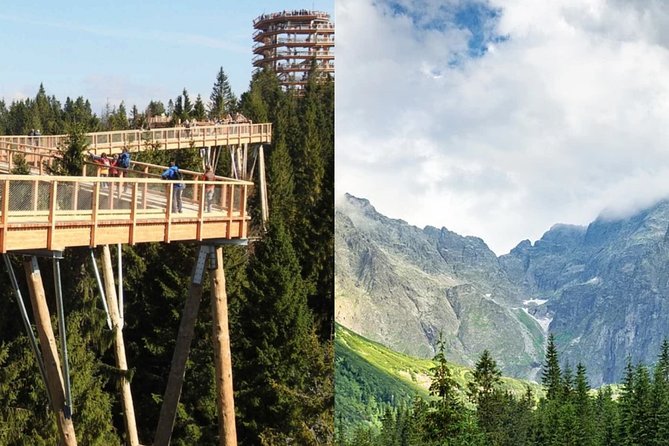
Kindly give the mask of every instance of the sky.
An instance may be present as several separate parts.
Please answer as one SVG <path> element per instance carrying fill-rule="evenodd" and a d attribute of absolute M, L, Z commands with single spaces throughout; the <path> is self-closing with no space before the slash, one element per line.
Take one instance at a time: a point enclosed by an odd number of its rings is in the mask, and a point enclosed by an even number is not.
<path fill-rule="evenodd" d="M 135 104 L 142 110 L 152 99 L 166 101 L 176 98 L 185 87 L 193 101 L 200 93 L 207 102 L 219 70 L 222 66 L 237 97 L 248 89 L 252 73 L 253 19 L 264 13 L 296 9 L 313 9 L 334 14 L 334 0 L 264 0 L 248 2 L 233 2 L 208 0 L 165 3 L 157 0 L 100 2 L 82 1 L 50 2 L 26 0 L 19 2 L 6 2 L 0 11 L 0 39 L 2 46 L 3 61 L 0 65 L 0 97 L 10 104 L 12 100 L 34 97 L 42 82 L 48 95 L 55 95 L 62 103 L 68 97 L 82 96 L 90 100 L 94 110 L 99 116 L 106 103 L 117 107 L 123 100 L 129 110 Z"/>
<path fill-rule="evenodd" d="M 479 236 L 500 256 L 525 239 L 536 240 L 555 223 L 587 224 L 599 216 L 609 219 L 624 217 L 669 195 L 669 5 L 660 0 L 554 0 L 546 3 L 532 0 L 337 0 L 336 161 L 335 187 L 338 199 L 346 193 L 365 198 L 382 214 L 419 226 L 445 227 L 460 234 Z"/>

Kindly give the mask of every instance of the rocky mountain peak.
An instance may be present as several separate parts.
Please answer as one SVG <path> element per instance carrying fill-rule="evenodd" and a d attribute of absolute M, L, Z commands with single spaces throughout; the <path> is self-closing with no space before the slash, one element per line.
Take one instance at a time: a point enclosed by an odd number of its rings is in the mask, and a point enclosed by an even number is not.
<path fill-rule="evenodd" d="M 490 349 L 506 371 L 516 376 L 533 376 L 542 360 L 545 336 L 548 331 L 555 333 L 564 359 L 573 364 L 581 362 L 587 365 L 590 380 L 593 385 L 619 381 L 628 357 L 637 362 L 653 363 L 661 340 L 669 335 L 669 200 L 663 200 L 627 216 L 602 215 L 586 227 L 562 224 L 554 225 L 538 241 L 523 240 L 507 254 L 497 258 L 481 238 L 461 235 L 447 229 L 428 226 L 421 230 L 400 220 L 393 220 L 378 214 L 367 200 L 347 196 L 348 205 L 338 209 L 336 289 L 338 313 L 344 316 L 342 324 L 400 351 L 426 356 L 434 354 L 434 334 L 443 331 L 454 359 L 470 365 L 485 347 Z"/>

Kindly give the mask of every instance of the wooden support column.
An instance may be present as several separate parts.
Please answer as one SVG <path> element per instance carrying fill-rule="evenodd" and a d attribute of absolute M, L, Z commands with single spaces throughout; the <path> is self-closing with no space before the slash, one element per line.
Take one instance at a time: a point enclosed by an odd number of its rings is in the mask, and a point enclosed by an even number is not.
<path fill-rule="evenodd" d="M 131 391 L 130 384 L 126 376 L 128 369 L 121 323 L 116 290 L 114 282 L 114 276 L 110 252 L 108 245 L 103 245 L 103 270 L 106 298 L 115 338 L 114 344 L 115 348 L 116 365 L 123 375 L 120 378 L 120 385 L 127 441 L 130 446 L 137 446 L 139 445 L 134 408 Z"/>
<path fill-rule="evenodd" d="M 66 416 L 65 409 L 65 397 L 63 381 L 56 341 L 54 335 L 42 280 L 36 257 L 32 256 L 24 261 L 24 266 L 28 280 L 29 292 L 35 320 L 37 328 L 47 381 L 47 390 L 51 397 L 53 409 L 56 414 L 61 444 L 67 446 L 76 446 L 77 444 L 74 428 L 71 416 Z"/>
<path fill-rule="evenodd" d="M 266 225 L 268 220 L 268 216 L 269 208 L 268 210 L 267 187 L 265 175 L 265 168 L 264 149 L 262 143 L 258 150 L 258 160 L 259 164 L 258 168 L 259 182 L 260 191 L 261 211 L 261 216 L 263 227 L 264 229 Z"/>
<path fill-rule="evenodd" d="M 169 446 L 176 416 L 176 411 L 184 381 L 186 364 L 189 354 L 202 295 L 202 283 L 209 246 L 200 245 L 198 256 L 192 275 L 188 298 L 185 303 L 172 360 L 167 385 L 164 396 L 154 442 L 154 446 Z"/>
<path fill-rule="evenodd" d="M 225 280 L 223 264 L 222 247 L 218 245 L 215 249 L 216 268 L 211 273 L 211 291 L 214 356 L 216 372 L 216 384 L 217 392 L 216 397 L 219 422 L 219 446 L 237 446 L 234 403 L 229 329 L 228 322 L 227 294 L 225 287 Z"/>

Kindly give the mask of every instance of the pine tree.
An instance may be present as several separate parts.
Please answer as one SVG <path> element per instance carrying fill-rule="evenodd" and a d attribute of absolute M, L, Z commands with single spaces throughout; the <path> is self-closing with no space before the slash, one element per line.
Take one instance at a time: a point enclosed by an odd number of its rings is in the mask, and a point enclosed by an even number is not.
<path fill-rule="evenodd" d="M 281 216 L 281 219 L 289 223 L 294 221 L 295 217 L 296 204 L 294 195 L 293 168 L 293 163 L 290 158 L 288 149 L 285 143 L 284 138 L 280 138 L 275 144 L 270 153 L 267 165 L 267 173 L 269 189 L 268 193 L 269 197 L 270 208 L 274 214 Z"/>
<path fill-rule="evenodd" d="M 561 397 L 563 393 L 562 380 L 557 350 L 555 343 L 555 338 L 553 333 L 551 333 L 548 338 L 545 360 L 542 373 L 542 385 L 546 388 L 547 398 L 550 400 L 554 400 Z"/>
<path fill-rule="evenodd" d="M 634 369 L 631 362 L 631 358 L 628 358 L 625 370 L 625 373 L 619 399 L 620 420 L 619 429 L 619 438 L 622 446 L 626 446 L 634 444 L 633 437 L 633 428 L 635 412 L 635 398 L 634 394 L 635 382 L 635 378 Z"/>
<path fill-rule="evenodd" d="M 388 405 L 385 410 L 384 414 L 381 419 L 381 430 L 378 441 L 379 442 L 384 445 L 391 446 L 399 446 L 399 442 L 397 436 L 397 419 L 395 413 Z"/>
<path fill-rule="evenodd" d="M 571 400 L 573 396 L 574 392 L 574 378 L 572 370 L 568 362 L 566 362 L 562 369 L 562 387 L 563 397 L 567 400 Z"/>
<path fill-rule="evenodd" d="M 669 446 L 669 341 L 664 339 L 654 372 L 653 378 L 652 399 L 653 411 L 655 415 L 655 436 L 654 441 L 656 446 Z"/>
<path fill-rule="evenodd" d="M 631 429 L 633 442 L 639 445 L 649 445 L 653 442 L 655 429 L 655 419 L 652 408 L 652 404 L 651 385 L 648 371 L 645 366 L 640 364 L 636 367 L 634 381 L 632 413 L 633 413 Z"/>
<path fill-rule="evenodd" d="M 573 397 L 576 415 L 576 432 L 577 444 L 584 446 L 594 445 L 594 437 L 593 416 L 591 402 L 589 394 L 590 388 L 587 379 L 585 366 L 581 363 L 578 363 L 576 371 L 576 377 Z"/>
<path fill-rule="evenodd" d="M 193 107 L 193 116 L 196 120 L 201 121 L 205 119 L 206 115 L 205 107 L 200 94 L 197 95 L 195 103 Z"/>
<path fill-rule="evenodd" d="M 26 160 L 25 155 L 18 153 L 13 156 L 13 163 L 14 165 L 11 171 L 12 174 L 17 175 L 30 175 L 30 167 Z"/>
<path fill-rule="evenodd" d="M 184 88 L 182 93 L 183 101 L 182 106 L 183 104 L 182 117 L 184 119 L 191 119 L 193 114 L 193 106 L 186 88 Z"/>
<path fill-rule="evenodd" d="M 146 113 L 148 117 L 160 116 L 166 113 L 166 110 L 164 105 L 161 101 L 157 101 L 151 100 L 146 108 Z M 172 100 L 169 101 L 172 102 Z M 173 108 L 173 103 L 172 106 Z"/>
<path fill-rule="evenodd" d="M 8 134 L 7 125 L 7 117 L 8 113 L 6 105 L 4 99 L 0 99 L 0 134 Z"/>
<path fill-rule="evenodd" d="M 478 425 L 485 434 L 490 444 L 501 444 L 506 426 L 502 425 L 510 421 L 505 418 L 511 404 L 507 399 L 507 395 L 498 389 L 501 379 L 501 372 L 488 350 L 484 350 L 475 367 L 473 380 L 468 383 L 468 392 L 470 400 L 477 405 L 477 415 Z"/>
<path fill-rule="evenodd" d="M 144 114 L 140 113 L 138 107 L 134 104 L 131 110 L 131 127 L 134 129 L 138 129 L 142 128 L 145 123 L 145 118 Z"/>
<path fill-rule="evenodd" d="M 492 357 L 489 351 L 486 348 L 477 362 L 473 373 L 474 377 L 468 384 L 469 395 L 472 402 L 477 403 L 490 397 L 495 389 L 501 383 L 501 372 L 498 368 L 496 362 Z"/>
<path fill-rule="evenodd" d="M 183 100 L 183 96 L 179 95 L 174 102 L 174 104 L 172 116 L 173 121 L 181 120 L 182 121 L 186 119 L 184 111 Z"/>
<path fill-rule="evenodd" d="M 333 308 L 333 295 L 331 291 L 334 287 L 333 269 L 329 267 L 334 261 L 334 210 L 333 206 L 334 200 L 332 182 L 325 181 L 332 173 L 334 156 L 331 141 L 335 137 L 325 131 L 332 125 L 329 121 L 334 119 L 334 114 L 324 114 L 320 104 L 331 91 L 310 81 L 305 95 L 300 104 L 300 113 L 302 117 L 302 139 L 294 151 L 299 163 L 294 163 L 296 200 L 301 203 L 300 219 L 297 223 L 303 236 L 298 239 L 298 255 L 303 266 L 303 276 L 314 285 L 314 290 L 310 295 L 310 305 L 323 315 L 328 315 L 328 309 Z M 323 336 L 331 334 L 333 329 L 331 325 L 332 317 L 328 316 L 321 323 Z"/>
<path fill-rule="evenodd" d="M 617 402 L 613 401 L 612 391 L 610 386 L 605 386 L 598 389 L 596 398 L 594 402 L 594 439 L 596 445 L 611 446 L 621 444 L 620 439 L 620 425 Z"/>
<path fill-rule="evenodd" d="M 55 175 L 59 175 L 80 176 L 83 172 L 84 160 L 84 155 L 88 146 L 84 132 L 81 124 L 74 123 L 70 125 L 70 132 L 68 136 L 66 144 L 58 149 L 61 155 L 60 158 L 54 159 L 53 164 L 47 168 L 50 174 Z"/>
<path fill-rule="evenodd" d="M 228 113 L 235 111 L 237 104 L 237 100 L 229 84 L 228 78 L 223 69 L 223 67 L 221 67 L 216 77 L 216 80 L 210 96 L 209 115 L 210 119 L 221 119 Z"/>
<path fill-rule="evenodd" d="M 315 346 L 312 329 L 312 317 L 306 303 L 306 290 L 299 273 L 299 266 L 288 235 L 280 221 L 270 218 L 268 234 L 256 245 L 254 255 L 249 264 L 248 275 L 248 285 L 244 293 L 245 301 L 240 309 L 240 320 L 245 321 L 239 328 L 237 387 L 239 392 L 238 405 L 241 415 L 240 437 L 246 442 L 255 443 L 261 435 L 267 440 L 280 441 L 296 440 L 301 433 L 305 417 L 301 405 L 292 396 L 305 393 L 305 386 L 309 381 L 312 354 Z"/>
<path fill-rule="evenodd" d="M 434 365 L 430 370 L 431 376 L 430 393 L 435 399 L 429 403 L 429 409 L 422 420 L 423 424 L 420 428 L 422 432 L 423 440 L 427 443 L 454 439 L 461 433 L 469 427 L 467 420 L 468 412 L 458 398 L 457 393 L 459 386 L 453 377 L 445 356 L 445 342 L 440 334 L 437 344 L 437 352 L 433 358 Z"/>
<path fill-rule="evenodd" d="M 100 129 L 100 121 L 93 113 L 89 101 L 80 96 L 76 100 L 72 101 L 68 96 L 63 111 L 63 118 L 66 132 L 70 132 L 74 128 L 79 129 L 82 133 L 96 131 Z"/>
<path fill-rule="evenodd" d="M 441 405 L 449 405 L 456 400 L 455 393 L 459 386 L 452 376 L 452 373 L 445 357 L 445 342 L 441 333 L 437 342 L 437 351 L 433 359 L 435 365 L 430 368 L 431 376 L 431 383 L 429 389 L 430 395 L 436 397 Z"/>
<path fill-rule="evenodd" d="M 119 106 L 115 114 L 114 119 L 114 130 L 124 130 L 128 128 L 128 118 L 126 108 L 124 102 L 122 101 Z"/>

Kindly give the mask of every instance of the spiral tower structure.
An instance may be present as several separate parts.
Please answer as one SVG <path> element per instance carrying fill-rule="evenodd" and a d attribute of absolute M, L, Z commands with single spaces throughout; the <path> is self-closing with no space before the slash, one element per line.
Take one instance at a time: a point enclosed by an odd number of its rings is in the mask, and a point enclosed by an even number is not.
<path fill-rule="evenodd" d="M 305 9 L 264 14 L 256 18 L 253 23 L 255 30 L 253 37 L 255 43 L 253 49 L 254 54 L 253 65 L 257 68 L 269 67 L 276 72 L 283 89 L 301 90 L 306 86 L 313 65 L 318 79 L 334 78 L 334 25 L 330 20 L 329 14 Z"/>

